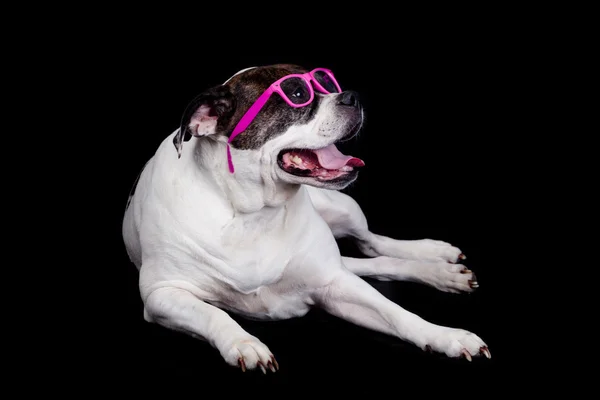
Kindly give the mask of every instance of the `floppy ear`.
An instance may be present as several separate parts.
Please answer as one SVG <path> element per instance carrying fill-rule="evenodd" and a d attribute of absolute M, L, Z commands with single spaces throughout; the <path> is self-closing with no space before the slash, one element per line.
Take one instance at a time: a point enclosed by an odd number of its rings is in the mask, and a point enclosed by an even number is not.
<path fill-rule="evenodd" d="M 235 106 L 235 98 L 227 86 L 217 86 L 204 92 L 192 100 L 185 110 L 182 117 L 180 128 L 172 141 L 177 151 L 179 158 L 181 155 L 183 143 L 189 141 L 193 135 L 198 137 L 216 134 L 219 130 L 219 126 L 225 126 L 222 122 L 233 113 Z"/>

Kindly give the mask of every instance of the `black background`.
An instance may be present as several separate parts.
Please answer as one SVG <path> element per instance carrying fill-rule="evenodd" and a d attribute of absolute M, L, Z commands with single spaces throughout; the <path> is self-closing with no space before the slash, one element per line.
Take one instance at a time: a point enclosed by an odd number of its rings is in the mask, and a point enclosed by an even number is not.
<path fill-rule="evenodd" d="M 79 152 L 95 185 L 82 187 L 93 197 L 94 211 L 88 224 L 97 240 L 87 242 L 81 249 L 92 272 L 85 313 L 93 318 L 87 336 L 75 330 L 68 335 L 85 363 L 71 366 L 108 387 L 116 383 L 155 388 L 223 388 L 253 397 L 281 397 L 290 393 L 312 395 L 323 393 L 390 393 L 395 396 L 412 387 L 426 394 L 441 390 L 469 395 L 506 389 L 523 377 L 514 371 L 528 366 L 526 360 L 510 366 L 510 347 L 505 337 L 510 299 L 505 295 L 506 269 L 511 231 L 506 232 L 505 186 L 507 126 L 520 110 L 514 106 L 513 86 L 519 70 L 519 50 L 508 47 L 506 32 L 488 28 L 486 20 L 458 24 L 428 24 L 388 30 L 373 36 L 350 23 L 339 29 L 306 40 L 278 41 L 276 27 L 256 37 L 238 32 L 228 39 L 214 28 L 200 27 L 197 36 L 163 36 L 163 31 L 138 31 L 136 24 L 120 24 L 114 39 L 101 35 L 89 41 L 65 68 L 81 86 L 72 99 L 78 127 L 92 133 L 80 142 L 90 151 Z M 282 369 L 278 373 L 243 372 L 224 363 L 218 352 L 206 343 L 144 322 L 137 286 L 137 271 L 127 258 L 121 236 L 121 222 L 129 191 L 138 173 L 163 139 L 177 128 L 185 106 L 197 93 L 222 82 L 244 67 L 284 62 L 332 69 L 343 88 L 358 91 L 366 111 L 366 123 L 359 137 L 341 147 L 343 152 L 362 158 L 366 163 L 357 182 L 345 191 L 359 202 L 373 232 L 401 239 L 429 238 L 447 241 L 461 248 L 467 256 L 466 265 L 476 272 L 480 285 L 476 293 L 457 295 L 442 293 L 424 286 L 405 282 L 369 282 L 390 299 L 431 322 L 471 330 L 488 343 L 493 359 L 455 360 L 425 353 L 399 340 L 354 326 L 316 310 L 301 319 L 257 323 L 234 317 L 273 351 Z M 349 241 L 340 241 L 343 255 L 359 255 Z"/>

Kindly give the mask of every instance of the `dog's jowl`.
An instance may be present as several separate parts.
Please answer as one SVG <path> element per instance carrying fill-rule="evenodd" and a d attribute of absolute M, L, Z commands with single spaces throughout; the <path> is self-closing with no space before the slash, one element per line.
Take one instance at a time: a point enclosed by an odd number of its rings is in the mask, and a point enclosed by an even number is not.
<path fill-rule="evenodd" d="M 267 344 L 247 332 L 229 316 L 231 312 L 253 318 L 274 320 L 302 316 L 312 307 L 319 307 L 336 316 L 411 343 L 422 349 L 440 352 L 452 357 L 491 356 L 485 343 L 472 332 L 430 323 L 384 297 L 360 277 L 417 281 L 447 292 L 470 292 L 478 288 L 474 274 L 459 263 L 464 257 L 459 249 L 445 242 L 430 240 L 397 240 L 372 233 L 357 202 L 339 191 L 357 179 L 363 160 L 339 152 L 335 142 L 349 139 L 362 128 L 363 111 L 358 93 L 344 90 L 331 71 L 320 67 L 310 71 L 290 64 L 245 69 L 220 85 L 200 94 L 183 113 L 181 126 L 166 137 L 142 171 L 127 208 L 123 223 L 123 237 L 129 257 L 139 270 L 139 286 L 146 320 L 203 339 L 216 348 L 227 363 L 243 369 L 277 370 L 278 365 Z M 351 237 L 367 258 L 342 258 L 334 238 Z M 311 234 L 306 236 L 304 226 L 310 226 Z"/>

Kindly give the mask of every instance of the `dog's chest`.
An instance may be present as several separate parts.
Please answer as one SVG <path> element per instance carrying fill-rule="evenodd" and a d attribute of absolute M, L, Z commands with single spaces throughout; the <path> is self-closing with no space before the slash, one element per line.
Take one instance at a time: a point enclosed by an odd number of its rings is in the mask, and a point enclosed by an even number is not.
<path fill-rule="evenodd" d="M 256 214 L 237 216 L 224 227 L 221 238 L 221 243 L 224 255 L 232 272 L 230 276 L 241 293 L 250 293 L 261 287 L 270 285 L 280 279 L 289 263 L 295 254 L 300 238 L 297 231 L 289 227 L 294 221 L 285 208 L 266 211 Z"/>

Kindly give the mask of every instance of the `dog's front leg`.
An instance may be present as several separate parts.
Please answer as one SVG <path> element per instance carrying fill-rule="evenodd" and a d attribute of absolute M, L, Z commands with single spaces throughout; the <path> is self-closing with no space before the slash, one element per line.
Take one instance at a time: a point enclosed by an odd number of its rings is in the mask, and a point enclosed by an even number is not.
<path fill-rule="evenodd" d="M 268 347 L 255 337 L 247 332 L 225 312 L 220 309 L 202 301 L 191 293 L 183 289 L 170 287 L 163 287 L 154 290 L 145 300 L 145 313 L 146 319 L 171 329 L 176 330 L 207 341 L 218 350 L 226 362 L 233 366 L 238 366 L 245 370 L 260 367 L 264 373 L 268 367 L 274 372 L 278 365 Z"/>
<path fill-rule="evenodd" d="M 373 233 L 369 229 L 366 217 L 357 202 L 346 194 L 337 191 L 308 187 L 308 191 L 315 208 L 328 225 L 336 238 L 353 237 L 362 253 L 371 257 L 383 256 L 414 260 L 455 263 L 465 258 L 460 249 L 442 241 L 426 239 L 416 240 L 398 240 Z"/>
<path fill-rule="evenodd" d="M 446 242 L 442 241 L 429 239 L 407 240 L 399 240 L 376 234 L 367 230 L 356 236 L 358 246 L 365 255 L 373 257 L 384 256 L 423 261 L 432 261 L 454 263 L 467 259 L 460 249 Z"/>
<path fill-rule="evenodd" d="M 441 291 L 453 293 L 471 292 L 478 288 L 478 283 L 475 274 L 462 265 L 449 263 L 441 261 L 427 261 L 409 260 L 383 256 L 372 258 L 358 258 L 342 257 L 345 266 L 353 273 L 359 276 L 370 277 L 378 280 L 387 281 L 391 280 L 417 282 L 433 287 Z"/>
<path fill-rule="evenodd" d="M 486 344 L 476 335 L 465 330 L 435 325 L 404 309 L 388 299 L 366 282 L 349 271 L 344 270 L 326 286 L 316 291 L 314 299 L 319 306 L 331 314 L 361 326 L 394 336 L 411 343 L 424 350 L 431 350 L 443 353 L 450 357 L 458 357 L 463 356 L 470 360 L 472 356 L 484 355 L 489 358 L 490 354 Z"/>

